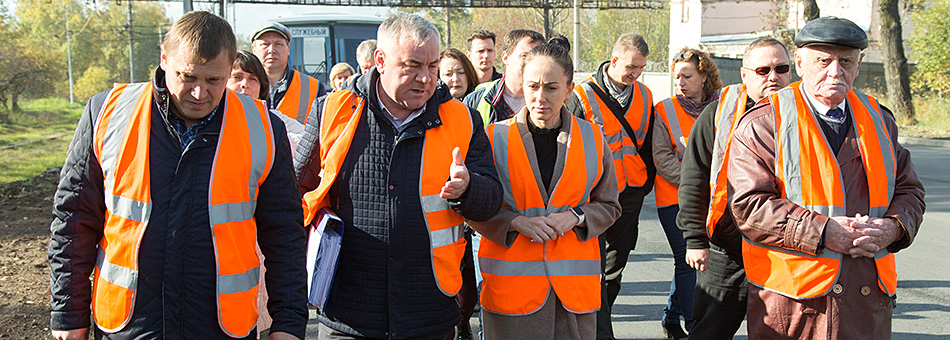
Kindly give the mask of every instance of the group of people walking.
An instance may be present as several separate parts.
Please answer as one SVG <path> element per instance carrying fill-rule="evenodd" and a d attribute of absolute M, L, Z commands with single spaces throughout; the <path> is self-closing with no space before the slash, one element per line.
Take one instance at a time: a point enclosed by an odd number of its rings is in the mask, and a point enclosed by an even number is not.
<path fill-rule="evenodd" d="M 868 42 L 865 32 L 848 20 L 830 17 L 810 21 L 796 37 L 795 68 L 803 81 L 790 84 L 791 59 L 787 47 L 772 38 L 757 39 L 744 52 L 741 84 L 723 85 L 710 54 L 687 47 L 675 54 L 670 65 L 675 95 L 656 103 L 649 88 L 639 81 L 651 51 L 641 35 L 621 34 L 608 59 L 586 80 L 575 83 L 569 43 L 526 29 L 510 30 L 500 41 L 503 74 L 495 70 L 495 33 L 478 29 L 467 39 L 467 51 L 440 48 L 438 29 L 417 14 L 396 14 L 380 25 L 376 39 L 358 47 L 359 71 L 343 66 L 331 70 L 332 93 L 316 80 L 287 66 L 291 34 L 282 24 L 268 23 L 252 34 L 252 52 L 238 51 L 229 23 L 208 12 L 190 12 L 177 20 L 163 41 L 160 65 L 150 83 L 119 84 L 89 100 L 78 126 L 57 189 L 51 233 L 51 331 L 57 339 L 86 339 L 91 327 L 96 339 L 303 339 L 307 322 L 306 231 L 322 211 L 331 210 L 344 224 L 339 259 L 328 300 L 317 313 L 319 339 L 614 339 L 610 313 L 621 288 L 621 274 L 637 242 L 639 216 L 645 197 L 654 190 L 659 218 L 674 258 L 674 274 L 660 326 L 666 338 L 730 339 L 748 313 L 748 334 L 755 339 L 828 339 L 889 338 L 896 283 L 894 252 L 911 245 L 924 212 L 923 191 L 907 151 L 899 145 L 893 115 L 875 99 L 851 88 Z M 480 303 L 481 333 L 472 331 L 468 322 Z"/>

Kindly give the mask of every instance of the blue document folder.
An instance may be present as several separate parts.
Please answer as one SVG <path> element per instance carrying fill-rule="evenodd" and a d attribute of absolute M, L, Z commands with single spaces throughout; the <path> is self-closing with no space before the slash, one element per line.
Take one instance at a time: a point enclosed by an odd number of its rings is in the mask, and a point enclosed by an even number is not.
<path fill-rule="evenodd" d="M 308 291 L 308 303 L 320 310 L 324 309 L 334 278 L 342 242 L 343 222 L 335 213 L 327 208 L 322 208 L 317 214 L 311 226 L 308 241 L 307 257 Z"/>

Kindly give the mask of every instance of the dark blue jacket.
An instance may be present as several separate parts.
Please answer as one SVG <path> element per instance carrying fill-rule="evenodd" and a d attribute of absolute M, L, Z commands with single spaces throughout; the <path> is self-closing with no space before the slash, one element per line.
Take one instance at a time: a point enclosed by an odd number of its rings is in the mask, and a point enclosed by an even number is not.
<path fill-rule="evenodd" d="M 163 70 L 157 69 L 155 74 L 149 149 L 150 155 L 152 214 L 144 233 L 139 254 L 139 281 L 131 322 L 119 332 L 105 336 L 112 339 L 230 339 L 219 328 L 215 290 L 215 259 L 208 213 L 208 194 L 211 170 L 221 124 L 221 104 L 218 112 L 187 147 L 183 148 L 178 135 L 157 106 L 168 98 Z M 51 270 L 51 328 L 58 331 L 90 326 L 91 287 L 89 279 L 96 262 L 97 244 L 103 234 L 105 208 L 102 169 L 93 151 L 93 127 L 106 97 L 106 91 L 91 98 L 81 117 L 69 149 L 55 197 L 49 251 Z M 284 126 L 279 118 L 271 114 L 275 146 L 273 169 L 260 187 L 255 216 L 258 227 L 258 241 L 262 252 L 266 257 L 266 287 L 269 293 L 268 309 L 274 320 L 271 331 L 283 331 L 303 338 L 307 320 L 305 270 L 305 239 L 299 193 L 293 175 L 292 160 Z M 104 336 L 97 330 L 97 339 Z M 253 331 L 249 338 L 257 338 Z"/>
<path fill-rule="evenodd" d="M 421 207 L 419 182 L 423 147 L 426 130 L 442 124 L 438 110 L 440 104 L 453 99 L 445 88 L 439 88 L 428 101 L 424 112 L 406 125 L 400 134 L 384 115 L 377 99 L 376 85 L 379 74 L 375 69 L 369 73 L 359 76 L 348 88 L 365 100 L 367 110 L 361 116 L 352 143 L 329 194 L 331 207 L 344 221 L 343 243 L 336 274 L 326 307 L 316 318 L 331 328 L 349 334 L 363 337 L 401 339 L 445 333 L 458 324 L 461 316 L 455 298 L 444 295 L 437 286 L 432 268 L 429 235 Z M 475 125 L 465 163 L 470 173 L 470 184 L 457 208 L 463 217 L 473 220 L 485 220 L 494 216 L 502 204 L 502 191 L 494 166 L 491 148 L 480 119 L 470 110 Z M 319 185 L 320 157 L 318 134 L 326 96 L 313 105 L 304 135 L 294 157 L 302 192 L 311 191 Z"/>

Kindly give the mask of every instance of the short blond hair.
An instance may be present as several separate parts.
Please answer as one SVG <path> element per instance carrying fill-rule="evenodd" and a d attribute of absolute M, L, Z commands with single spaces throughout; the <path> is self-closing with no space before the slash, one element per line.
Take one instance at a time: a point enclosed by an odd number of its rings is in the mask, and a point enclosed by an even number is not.
<path fill-rule="evenodd" d="M 237 54 L 236 39 L 231 27 L 226 20 L 206 11 L 194 11 L 185 14 L 175 22 L 165 36 L 161 46 L 164 53 L 169 56 L 179 52 L 188 53 L 200 63 L 205 63 L 216 58 L 222 51 L 227 53 L 229 63 L 233 63 Z"/>

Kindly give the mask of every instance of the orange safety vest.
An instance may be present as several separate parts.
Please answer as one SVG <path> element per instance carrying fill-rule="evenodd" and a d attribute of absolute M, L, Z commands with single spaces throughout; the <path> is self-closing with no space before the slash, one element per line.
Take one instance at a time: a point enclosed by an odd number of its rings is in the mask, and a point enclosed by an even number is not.
<path fill-rule="evenodd" d="M 539 310 L 547 299 L 551 287 L 566 309 L 576 313 L 588 313 L 600 308 L 600 253 L 597 237 L 581 242 L 572 229 L 552 242 L 539 243 L 519 234 L 509 248 L 483 237 L 480 244 L 478 260 L 484 281 L 481 293 L 481 305 L 489 311 L 507 315 L 527 315 Z M 504 207 L 527 217 L 537 217 L 565 211 L 588 203 L 592 189 L 602 176 L 603 138 L 599 128 L 570 114 L 562 114 L 563 123 L 570 126 L 563 171 L 549 199 L 533 168 L 537 161 L 529 158 L 522 136 L 529 136 L 526 126 L 510 119 L 490 125 L 487 130 L 494 152 L 495 163 L 504 191 Z"/>
<path fill-rule="evenodd" d="M 646 183 L 648 176 L 645 163 L 637 150 L 643 146 L 652 119 L 652 93 L 643 83 L 636 82 L 632 99 L 624 118 L 629 126 L 636 129 L 632 139 L 617 117 L 608 107 L 594 89 L 595 86 L 603 92 L 592 76 L 584 81 L 575 86 L 574 93 L 580 100 L 584 107 L 587 120 L 600 126 L 604 129 L 605 139 L 612 153 L 618 182 L 618 189 L 621 193 L 627 187 L 641 187 Z"/>
<path fill-rule="evenodd" d="M 776 174 L 782 198 L 826 216 L 842 216 L 846 214 L 845 193 L 840 167 L 809 104 L 800 89 L 800 81 L 770 96 L 776 120 Z M 837 280 L 844 254 L 825 249 L 818 255 L 743 240 L 743 255 L 747 278 L 755 285 L 797 299 L 820 297 L 828 293 Z M 870 208 L 867 215 L 874 217 L 883 217 L 893 197 L 896 177 L 896 165 L 893 147 L 877 99 L 851 89 L 847 98 L 868 180 Z M 893 296 L 896 291 L 896 267 L 894 255 L 883 249 L 875 255 L 879 287 L 885 293 Z"/>
<path fill-rule="evenodd" d="M 420 201 L 429 233 L 433 271 L 438 288 L 447 296 L 454 296 L 460 290 L 462 283 L 460 267 L 465 248 L 463 216 L 449 207 L 448 202 L 439 196 L 449 174 L 453 149 L 459 147 L 464 158 L 467 154 L 471 137 L 474 132 L 474 124 L 467 108 L 459 101 L 451 100 L 439 105 L 440 125 L 426 130 L 422 157 L 422 166 L 420 178 Z M 328 95 L 323 109 L 320 134 L 321 181 L 318 187 L 302 196 L 305 215 L 305 225 L 310 225 L 319 209 L 330 206 L 329 191 L 339 172 L 345 159 L 361 117 L 365 110 L 364 99 L 347 90 L 339 90 Z"/>
<path fill-rule="evenodd" d="M 727 164 L 730 152 L 733 131 L 741 116 L 745 113 L 748 99 L 745 84 L 734 84 L 721 89 L 719 103 L 717 107 L 714 125 L 716 129 L 710 171 L 709 183 L 710 187 L 710 202 L 706 221 L 707 235 L 711 238 L 715 231 L 716 225 L 724 214 L 728 203 L 726 190 Z"/>
<path fill-rule="evenodd" d="M 680 104 L 675 96 L 662 101 L 655 106 L 658 119 L 662 119 L 666 124 L 667 130 L 675 152 L 680 162 L 682 162 L 688 138 L 695 119 L 687 113 Z M 657 174 L 655 182 L 655 197 L 657 207 L 664 207 L 678 204 L 678 187 L 668 182 Z"/>
<path fill-rule="evenodd" d="M 152 92 L 152 83 L 116 84 L 109 93 L 94 129 L 94 149 L 103 171 L 106 210 L 103 237 L 100 241 L 94 279 L 92 308 L 97 326 L 105 332 L 117 332 L 126 326 L 131 318 L 138 282 L 138 262 L 140 243 L 152 211 L 149 152 Z M 219 325 L 224 333 L 238 338 L 247 336 L 256 325 L 258 317 L 257 295 L 260 269 L 258 256 L 255 250 L 257 230 L 254 215 L 259 187 L 271 170 L 275 151 L 270 119 L 263 102 L 226 90 L 224 115 L 211 175 L 208 206 L 210 226 L 214 244 L 216 265 L 216 291 Z"/>
<path fill-rule="evenodd" d="M 283 114 L 297 121 L 306 126 L 307 118 L 310 112 L 311 106 L 317 96 L 319 81 L 312 77 L 301 74 L 298 70 L 293 70 L 292 79 L 280 102 L 277 106 L 277 110 Z"/>

